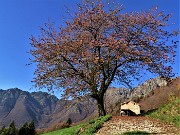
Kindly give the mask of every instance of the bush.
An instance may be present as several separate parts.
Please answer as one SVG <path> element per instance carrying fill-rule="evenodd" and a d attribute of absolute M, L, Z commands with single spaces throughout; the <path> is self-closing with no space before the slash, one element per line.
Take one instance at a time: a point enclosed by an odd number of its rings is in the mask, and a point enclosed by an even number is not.
<path fill-rule="evenodd" d="M 35 126 L 33 120 L 31 123 L 30 121 L 28 128 L 29 126 L 29 135 L 35 135 L 36 134 L 35 130 Z"/>
<path fill-rule="evenodd" d="M 34 122 L 30 122 L 28 125 L 27 121 L 19 130 L 19 135 L 35 135 L 36 134 L 35 131 L 35 127 Z"/>
<path fill-rule="evenodd" d="M 15 124 L 15 123 L 16 122 L 12 121 L 9 126 L 10 127 L 6 128 L 5 127 L 4 125 L 0 131 L 0 135 L 18 135 L 18 129 L 16 129 Z"/>
<path fill-rule="evenodd" d="M 27 122 L 25 123 L 24 124 L 19 130 L 16 128 L 15 123 L 14 121 L 12 122 L 11 123 L 7 129 L 5 126 L 2 127 L 0 131 L 0 135 L 35 135 L 36 134 L 35 129 L 35 127 L 34 122 L 30 122 L 29 125 Z"/>
<path fill-rule="evenodd" d="M 90 121 L 89 119 L 89 124 L 92 124 L 96 122 L 94 121 L 96 120 L 92 119 Z"/>
<path fill-rule="evenodd" d="M 69 117 L 66 123 L 67 124 L 70 126 L 72 123 L 71 117 L 70 119 Z"/>
<path fill-rule="evenodd" d="M 3 133 L 5 129 L 5 126 L 3 126 L 0 131 L 0 134 L 1 135 L 1 133 Z"/>

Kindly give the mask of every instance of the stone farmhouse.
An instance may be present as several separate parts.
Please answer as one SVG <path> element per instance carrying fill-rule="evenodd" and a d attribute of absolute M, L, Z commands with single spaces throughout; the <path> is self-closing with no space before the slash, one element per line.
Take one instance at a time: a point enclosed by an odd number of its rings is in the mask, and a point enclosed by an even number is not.
<path fill-rule="evenodd" d="M 126 101 L 128 102 L 121 103 L 121 110 L 120 115 L 123 116 L 125 115 L 130 116 L 135 116 L 140 115 L 141 111 L 140 106 L 139 104 L 132 101 Z"/>

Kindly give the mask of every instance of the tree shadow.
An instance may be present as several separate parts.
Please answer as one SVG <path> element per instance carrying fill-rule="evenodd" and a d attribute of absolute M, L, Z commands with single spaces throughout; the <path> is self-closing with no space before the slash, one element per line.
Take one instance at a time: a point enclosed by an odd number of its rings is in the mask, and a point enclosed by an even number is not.
<path fill-rule="evenodd" d="M 143 131 L 129 131 L 131 132 L 126 132 L 121 135 L 150 135 L 150 133 Z"/>

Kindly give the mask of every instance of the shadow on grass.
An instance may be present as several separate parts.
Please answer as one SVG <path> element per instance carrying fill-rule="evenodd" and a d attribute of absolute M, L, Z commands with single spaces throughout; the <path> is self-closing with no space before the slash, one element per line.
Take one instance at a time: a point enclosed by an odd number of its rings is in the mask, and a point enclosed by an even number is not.
<path fill-rule="evenodd" d="M 141 114 L 141 116 L 146 116 L 151 114 L 157 111 L 157 109 L 151 109 L 153 110 L 148 110 L 148 111 Z"/>
<path fill-rule="evenodd" d="M 143 131 L 132 131 L 130 132 L 126 132 L 121 135 L 150 135 L 150 133 Z"/>

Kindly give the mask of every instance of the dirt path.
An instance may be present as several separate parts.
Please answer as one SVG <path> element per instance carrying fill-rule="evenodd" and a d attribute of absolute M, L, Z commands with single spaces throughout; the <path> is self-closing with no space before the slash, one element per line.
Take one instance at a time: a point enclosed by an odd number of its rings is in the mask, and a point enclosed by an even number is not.
<path fill-rule="evenodd" d="M 125 132 L 136 131 L 145 131 L 152 134 L 165 135 L 178 135 L 178 134 L 180 130 L 173 126 L 169 124 L 163 122 L 159 120 L 154 119 L 146 117 L 142 117 L 124 116 L 113 116 L 112 119 L 102 125 L 104 126 L 94 135 L 115 135 L 120 134 Z"/>

